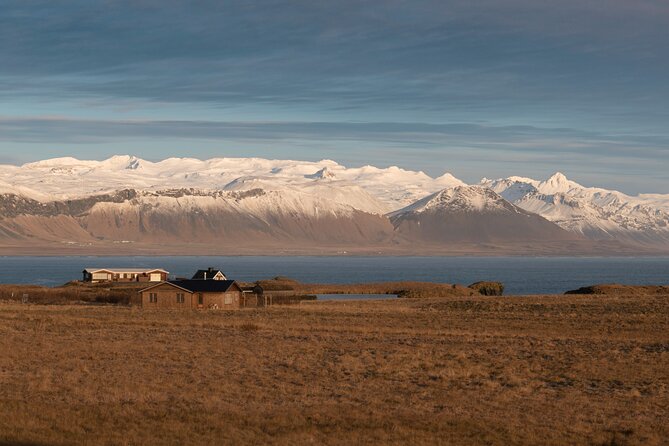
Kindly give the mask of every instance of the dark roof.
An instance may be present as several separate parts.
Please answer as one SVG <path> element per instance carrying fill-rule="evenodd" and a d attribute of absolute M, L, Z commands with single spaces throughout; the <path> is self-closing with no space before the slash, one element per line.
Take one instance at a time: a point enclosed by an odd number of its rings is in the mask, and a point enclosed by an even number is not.
<path fill-rule="evenodd" d="M 209 269 L 203 270 L 204 269 L 199 270 L 193 275 L 192 280 L 197 280 L 210 279 L 220 272 L 221 274 L 226 275 L 220 270 L 211 268 L 207 268 Z"/>
<path fill-rule="evenodd" d="M 168 281 L 168 283 L 192 292 L 223 292 L 227 291 L 235 284 L 235 280 L 194 280 L 180 280 Z"/>

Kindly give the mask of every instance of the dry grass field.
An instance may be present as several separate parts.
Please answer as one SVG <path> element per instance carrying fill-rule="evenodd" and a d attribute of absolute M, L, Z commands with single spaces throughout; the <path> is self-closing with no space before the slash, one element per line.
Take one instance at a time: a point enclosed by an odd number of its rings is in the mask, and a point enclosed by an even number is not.
<path fill-rule="evenodd" d="M 0 312 L 0 445 L 145 444 L 418 444 L 667 445 L 669 433 L 669 295 L 646 296 L 449 297 L 438 299 L 400 299 L 383 301 L 305 302 L 299 305 L 233 312 L 214 311 L 162 312 L 111 306 L 57 306 L 2 304 Z"/>

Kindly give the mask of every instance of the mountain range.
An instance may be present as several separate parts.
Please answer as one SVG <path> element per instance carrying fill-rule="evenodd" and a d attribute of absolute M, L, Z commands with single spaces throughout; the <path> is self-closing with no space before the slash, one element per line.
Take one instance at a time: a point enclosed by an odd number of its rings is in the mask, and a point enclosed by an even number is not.
<path fill-rule="evenodd" d="M 582 186 L 558 173 L 545 180 L 516 177 L 488 180 L 470 186 L 447 172 L 437 177 L 396 167 L 380 168 L 369 166 L 349 169 L 331 160 L 315 162 L 250 158 L 220 158 L 208 160 L 173 158 L 154 163 L 131 156 L 116 156 L 103 161 L 84 161 L 71 158 L 57 158 L 18 166 L 0 165 L 0 253 L 211 253 L 329 253 L 338 252 L 389 253 L 600 254 L 669 252 L 669 195 L 653 194 L 630 196 L 616 191 Z"/>

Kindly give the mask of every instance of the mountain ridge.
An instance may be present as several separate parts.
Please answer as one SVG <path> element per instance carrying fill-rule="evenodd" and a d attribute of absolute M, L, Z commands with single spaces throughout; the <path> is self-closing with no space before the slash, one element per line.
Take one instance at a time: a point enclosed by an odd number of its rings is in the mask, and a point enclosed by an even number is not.
<path fill-rule="evenodd" d="M 215 158 L 208 160 L 174 157 L 153 163 L 131 155 L 118 155 L 102 161 L 88 161 L 67 157 L 28 163 L 21 166 L 0 166 L 0 239 L 38 242 L 44 238 L 57 242 L 59 228 L 74 239 L 72 243 L 101 241 L 166 243 L 197 240 L 197 234 L 205 234 L 213 241 L 217 236 L 255 238 L 259 241 L 304 244 L 316 242 L 338 245 L 400 246 L 404 243 L 431 242 L 417 232 L 397 223 L 401 214 L 406 222 L 409 214 L 419 211 L 425 216 L 432 207 L 437 210 L 433 237 L 449 244 L 458 242 L 457 237 L 444 237 L 442 231 L 468 233 L 458 241 L 503 243 L 524 240 L 514 232 L 511 214 L 531 215 L 532 227 L 526 227 L 526 220 L 516 220 L 515 232 L 534 235 L 533 242 L 540 242 L 543 233 L 547 244 L 565 240 L 592 240 L 598 242 L 619 242 L 637 247 L 641 251 L 664 249 L 669 252 L 669 195 L 645 194 L 634 197 L 616 191 L 582 186 L 559 172 L 544 180 L 515 176 L 496 180 L 482 179 L 479 184 L 468 185 L 447 172 L 435 179 L 426 174 L 397 167 L 380 168 L 369 165 L 350 169 L 331 160 L 316 161 L 272 160 L 257 158 Z M 149 217 L 152 223 L 141 231 L 136 220 Z M 495 232 L 494 224 L 506 225 L 509 230 Z M 479 228 L 479 240 L 470 228 Z"/>

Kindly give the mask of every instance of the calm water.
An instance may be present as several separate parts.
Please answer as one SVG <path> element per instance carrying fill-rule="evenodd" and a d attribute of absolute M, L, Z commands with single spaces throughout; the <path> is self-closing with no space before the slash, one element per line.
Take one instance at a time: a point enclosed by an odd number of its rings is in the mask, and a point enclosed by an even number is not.
<path fill-rule="evenodd" d="M 349 283 L 408 280 L 467 284 L 481 280 L 502 281 L 506 287 L 505 294 L 561 293 L 567 290 L 598 283 L 653 284 L 669 284 L 669 257 L 579 258 L 542 257 L 532 258 L 506 257 L 338 257 L 334 256 L 312 257 L 270 257 L 252 256 L 230 257 L 0 257 L 0 283 L 29 283 L 53 286 L 81 277 L 81 271 L 88 267 L 158 267 L 166 269 L 173 275 L 190 277 L 195 270 L 211 266 L 221 268 L 230 278 L 248 281 L 283 275 L 305 282 L 320 283 Z"/>

